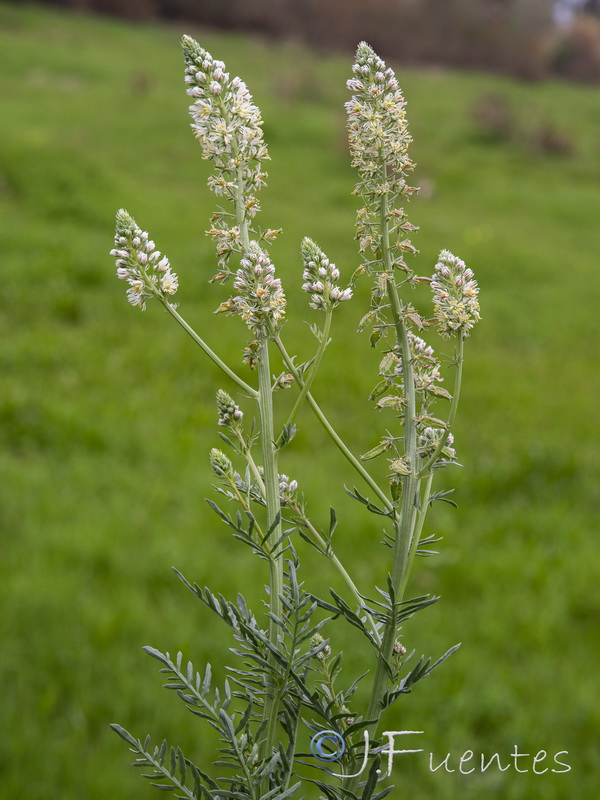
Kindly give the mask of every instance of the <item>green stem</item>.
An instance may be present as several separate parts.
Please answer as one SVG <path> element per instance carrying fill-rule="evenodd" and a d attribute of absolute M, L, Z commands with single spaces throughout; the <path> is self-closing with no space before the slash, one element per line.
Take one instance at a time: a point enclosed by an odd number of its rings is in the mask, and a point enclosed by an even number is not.
<path fill-rule="evenodd" d="M 258 362 L 259 391 L 257 399 L 261 430 L 261 443 L 263 459 L 264 477 L 261 482 L 264 490 L 267 513 L 267 528 L 271 527 L 278 517 L 279 521 L 271 534 L 271 539 L 279 553 L 281 549 L 280 539 L 282 530 L 277 455 L 275 444 L 273 412 L 273 403 L 267 334 L 263 332 L 259 335 Z M 267 685 L 262 720 L 267 722 L 265 738 L 261 745 L 261 758 L 270 758 L 275 745 L 280 699 L 280 694 L 274 684 L 269 682 L 271 678 L 267 677 Z M 280 597 L 283 592 L 283 560 L 280 554 L 273 553 L 269 562 L 270 578 L 270 612 L 280 619 L 282 610 Z M 250 244 L 248 225 L 244 203 L 244 183 L 240 169 L 238 167 L 235 194 L 236 219 L 240 230 L 240 237 L 243 250 L 247 250 Z M 275 647 L 279 644 L 278 625 L 271 619 L 269 625 L 269 640 Z M 268 777 L 261 782 L 261 795 L 269 792 L 269 781 Z M 255 475 L 258 476 L 258 471 L 248 451 L 246 455 Z M 270 653 L 268 659 L 274 673 L 278 665 Z"/>
<path fill-rule="evenodd" d="M 404 389 L 404 458 L 410 472 L 402 481 L 402 507 L 395 525 L 395 537 L 394 558 L 391 578 L 396 597 L 396 604 L 402 600 L 410 568 L 410 548 L 414 535 L 420 482 L 416 472 L 416 396 L 411 351 L 403 311 L 394 276 L 394 267 L 390 245 L 389 216 L 389 197 L 383 193 L 380 208 L 380 230 L 383 273 L 386 279 L 386 286 L 396 338 L 396 344 L 401 354 Z M 390 618 L 385 627 L 382 644 L 378 654 L 374 679 L 366 715 L 367 724 L 365 728 L 371 737 L 375 736 L 383 710 L 383 700 L 389 681 L 388 665 L 391 661 L 397 626 L 395 608 L 391 609 Z M 354 791 L 358 783 L 358 778 L 351 778 L 345 787 L 348 791 Z M 385 180 L 386 166 L 382 160 L 382 180 Z"/>
<path fill-rule="evenodd" d="M 241 450 L 262 494 L 264 498 L 266 494 L 263 478 L 253 457 L 251 452 L 251 448 L 245 440 L 240 428 L 236 426 L 235 431 L 238 440 L 240 444 Z"/>
<path fill-rule="evenodd" d="M 369 622 L 374 637 L 379 645 L 381 640 L 378 628 L 359 591 L 349 574 L 339 559 L 331 549 L 328 544 L 306 516 L 302 513 L 301 509 L 296 506 L 294 509 L 299 516 L 305 526 L 310 532 L 313 538 L 317 543 L 326 555 L 334 564 L 359 606 L 361 610 L 366 616 Z"/>
<path fill-rule="evenodd" d="M 367 484 L 371 488 L 388 511 L 393 511 L 394 507 L 392 503 L 370 475 L 348 448 L 329 422 L 310 392 L 306 393 L 306 398 L 318 420 L 339 449 Z M 294 377 L 298 386 L 302 388 L 303 382 L 291 358 L 287 352 L 279 334 L 274 334 L 274 340 L 288 369 Z"/>
<path fill-rule="evenodd" d="M 461 389 L 464 354 L 464 336 L 462 332 L 458 332 L 457 337 L 457 350 L 456 361 L 457 371 L 455 377 L 454 387 L 452 399 L 446 427 L 434 452 L 431 456 L 421 468 L 419 472 L 419 476 L 425 475 L 435 463 L 446 443 L 456 416 Z"/>
<path fill-rule="evenodd" d="M 324 352 L 328 345 L 332 319 L 332 309 L 328 307 L 325 313 L 325 319 L 320 341 L 313 363 L 307 376 L 303 383 L 300 393 L 290 414 L 287 421 L 288 425 L 293 423 L 310 390 L 312 384 L 316 376 L 320 366 Z"/>
<path fill-rule="evenodd" d="M 271 527 L 278 517 L 279 521 L 270 535 L 271 550 L 276 549 L 279 555 L 274 554 L 270 564 L 270 611 L 276 618 L 281 618 L 282 610 L 280 597 L 283 591 L 283 563 L 280 540 L 282 531 L 277 458 L 277 451 L 274 444 L 273 404 L 268 347 L 268 339 L 266 333 L 260 333 L 259 338 L 258 363 L 259 393 L 258 408 L 261 427 L 261 438 L 264 472 L 265 497 L 267 509 L 267 526 Z M 263 712 L 263 719 L 267 724 L 265 738 L 262 745 L 262 758 L 269 758 L 275 745 L 276 729 L 279 709 L 277 689 L 272 676 L 267 676 L 267 688 Z M 279 643 L 279 630 L 275 620 L 269 619 L 269 640 L 276 647 Z M 278 667 L 271 653 L 269 659 L 274 673 Z M 268 779 L 265 779 L 262 794 L 268 791 Z"/>
<path fill-rule="evenodd" d="M 431 490 L 434 473 L 432 471 L 427 477 L 422 499 L 421 500 L 415 528 L 410 545 L 407 568 L 404 574 L 400 587 L 400 596 L 403 597 L 411 570 L 415 555 L 422 532 L 429 505 L 431 494 Z"/>
<path fill-rule="evenodd" d="M 264 483 L 263 478 L 249 450 L 245 452 L 245 456 L 248 464 L 260 490 L 264 497 L 266 495 L 266 491 Z"/>
<path fill-rule="evenodd" d="M 239 490 L 233 481 L 228 481 L 228 484 L 232 490 L 236 497 L 238 502 L 244 511 L 251 513 L 251 508 L 250 504 L 247 499 Z M 263 539 L 263 532 L 261 527 L 259 523 L 254 518 L 254 529 L 258 535 L 260 541 Z"/>
<path fill-rule="evenodd" d="M 258 399 L 258 392 L 241 378 L 222 361 L 216 354 L 179 314 L 173 305 L 159 296 L 161 303 L 168 312 L 181 326 L 221 370 L 229 377 L 245 392 L 251 397 Z"/>
<path fill-rule="evenodd" d="M 240 232 L 240 237 L 243 249 L 247 250 L 250 241 L 244 199 L 244 182 L 242 176 L 242 170 L 238 167 L 236 175 L 235 203 L 236 219 Z M 234 149 L 234 157 L 237 156 L 237 145 Z"/>

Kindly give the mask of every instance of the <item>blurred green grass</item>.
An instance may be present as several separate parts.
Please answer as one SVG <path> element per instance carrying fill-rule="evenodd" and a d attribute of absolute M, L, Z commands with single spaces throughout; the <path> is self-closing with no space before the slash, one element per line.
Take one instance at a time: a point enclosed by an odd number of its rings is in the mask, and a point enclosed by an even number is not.
<path fill-rule="evenodd" d="M 151 796 L 154 790 L 141 784 L 107 723 L 118 720 L 138 735 L 169 736 L 203 762 L 215 744 L 165 691 L 141 645 L 183 651 L 201 667 L 209 657 L 221 673 L 229 643 L 226 635 L 171 575 L 170 565 L 226 594 L 239 590 L 258 603 L 266 576 L 207 511 L 207 452 L 217 441 L 213 398 L 222 378 L 157 307 L 141 314 L 127 306 L 110 257 L 114 211 L 124 205 L 169 256 L 181 279 L 180 310 L 222 352 L 236 359 L 246 337 L 236 321 L 209 316 L 227 290 L 208 286 L 215 258 L 204 232 L 214 201 L 205 187 L 208 170 L 189 131 L 178 41 L 182 29 L 116 23 L 108 20 L 0 5 L 0 220 L 2 245 L 0 443 L 2 733 L 0 737 L 0 781 L 4 794 L 31 800 Z M 527 85 L 482 75 L 402 69 L 397 71 L 408 100 L 417 181 L 428 189 L 412 203 L 411 219 L 420 226 L 418 269 L 427 275 L 441 246 L 460 253 L 475 270 L 480 284 L 483 321 L 468 344 L 464 397 L 455 433 L 462 469 L 444 476 L 445 484 L 457 487 L 458 510 L 435 509 L 428 527 L 444 536 L 440 556 L 418 564 L 412 589 L 442 594 L 441 602 L 406 626 L 406 641 L 420 652 L 437 655 L 459 640 L 462 649 L 390 715 L 388 728 L 425 730 L 422 746 L 439 761 L 449 752 L 501 753 L 569 750 L 569 774 L 430 773 L 425 760 L 405 759 L 397 771 L 395 796 L 563 800 L 596 800 L 600 759 L 595 741 L 598 731 L 598 450 L 597 446 L 600 152 L 600 97 L 595 90 L 553 83 Z M 350 59 L 235 35 L 189 31 L 247 81 L 262 110 L 272 158 L 268 190 L 263 191 L 263 225 L 285 229 L 272 251 L 297 321 L 303 313 L 298 248 L 302 235 L 314 237 L 347 274 L 355 265 L 353 181 L 346 153 L 343 106 Z M 338 552 L 356 569 L 361 587 L 383 582 L 386 565 L 379 526 L 344 497 L 355 478 L 306 413 L 284 469 L 299 480 L 323 524 L 329 503 L 339 510 Z M 377 361 L 355 329 L 368 292 L 364 285 L 360 301 L 343 307 L 316 394 L 358 453 L 370 448 L 387 421 L 367 407 Z M 491 91 L 506 97 L 516 114 L 519 135 L 497 144 L 482 136 L 470 113 L 474 103 Z M 540 125 L 555 126 L 571 139 L 573 153 L 561 158 L 535 146 L 532 135 Z M 368 668 L 361 642 L 339 627 L 333 645 L 344 647 L 349 670 Z M 334 579 L 327 565 L 303 550 L 309 589 Z M 302 322 L 289 321 L 285 336 L 304 356 L 310 352 Z"/>

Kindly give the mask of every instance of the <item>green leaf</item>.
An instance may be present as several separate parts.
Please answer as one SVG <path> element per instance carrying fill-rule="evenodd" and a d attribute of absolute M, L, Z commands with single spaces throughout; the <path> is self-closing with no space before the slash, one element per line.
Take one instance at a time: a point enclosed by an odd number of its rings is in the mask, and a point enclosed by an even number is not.
<path fill-rule="evenodd" d="M 361 800 L 371 800 L 379 778 L 381 758 L 378 754 L 373 761 L 361 796 Z M 393 787 L 389 787 L 390 792 Z"/>
<path fill-rule="evenodd" d="M 390 441 L 383 441 L 364 454 L 360 456 L 362 461 L 366 461 L 374 459 L 386 452 L 390 446 Z"/>
<path fill-rule="evenodd" d="M 283 425 L 282 432 L 279 439 L 279 449 L 282 449 L 290 443 L 296 434 L 297 429 L 294 423 L 287 423 Z"/>
<path fill-rule="evenodd" d="M 336 513 L 334 508 L 330 506 L 330 519 L 328 536 L 330 540 L 333 535 L 337 526 L 337 518 Z"/>
<path fill-rule="evenodd" d="M 301 786 L 301 782 L 298 782 L 283 792 L 276 794 L 268 799 L 270 800 L 286 800 L 298 791 Z"/>
<path fill-rule="evenodd" d="M 449 400 L 452 400 L 452 396 L 450 392 L 444 388 L 440 386 L 435 385 L 431 385 L 428 389 L 431 393 L 439 397 L 442 397 Z"/>
<path fill-rule="evenodd" d="M 404 399 L 400 397 L 392 395 L 387 395 L 378 401 L 375 407 L 379 409 L 386 408 L 392 408 L 396 410 L 401 411 L 403 407 L 404 403 Z"/>
<path fill-rule="evenodd" d="M 134 739 L 132 735 L 125 729 L 121 726 L 113 722 L 110 726 L 121 738 L 130 744 L 137 749 L 139 750 L 140 742 Z"/>

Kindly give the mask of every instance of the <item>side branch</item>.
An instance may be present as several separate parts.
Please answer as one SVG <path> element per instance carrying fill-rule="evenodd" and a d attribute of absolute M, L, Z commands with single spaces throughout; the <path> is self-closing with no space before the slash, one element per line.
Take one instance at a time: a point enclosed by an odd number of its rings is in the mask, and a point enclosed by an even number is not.
<path fill-rule="evenodd" d="M 460 395 L 462 379 L 462 372 L 464 357 L 464 335 L 460 330 L 457 335 L 457 353 L 456 362 L 457 370 L 455 378 L 453 394 L 448 418 L 445 429 L 434 452 L 422 467 L 419 472 L 419 477 L 426 475 L 428 471 L 432 468 L 440 454 L 446 443 L 456 416 Z"/>
<path fill-rule="evenodd" d="M 167 311 L 181 326 L 219 368 L 245 392 L 251 397 L 255 399 L 259 398 L 259 392 L 249 385 L 232 370 L 217 355 L 191 327 L 177 311 L 175 307 L 161 297 L 160 299 L 162 304 Z"/>
<path fill-rule="evenodd" d="M 313 397 L 308 391 L 306 398 L 317 418 L 328 434 L 346 458 L 374 492 L 385 507 L 390 511 L 394 511 L 394 505 L 371 476 L 352 453 L 334 429 Z M 288 369 L 294 377 L 298 386 L 302 389 L 304 383 L 298 371 L 286 350 L 280 336 L 276 333 L 274 340 Z"/>

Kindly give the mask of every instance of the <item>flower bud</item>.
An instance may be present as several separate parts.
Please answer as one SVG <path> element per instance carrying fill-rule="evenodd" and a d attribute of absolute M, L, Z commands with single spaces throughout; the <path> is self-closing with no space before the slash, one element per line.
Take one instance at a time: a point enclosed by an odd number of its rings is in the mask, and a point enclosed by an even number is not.
<path fill-rule="evenodd" d="M 242 421 L 243 413 L 239 407 L 228 393 L 223 390 L 218 390 L 216 396 L 218 415 L 218 423 L 220 426 L 231 427 Z"/>
<path fill-rule="evenodd" d="M 227 456 L 223 452 L 216 448 L 212 448 L 210 452 L 210 464 L 213 471 L 218 477 L 227 477 L 233 475 L 233 467 L 231 462 Z"/>
<path fill-rule="evenodd" d="M 136 222 L 125 210 L 121 209 L 116 216 L 115 248 L 110 251 L 111 256 L 116 256 L 117 278 L 128 281 L 127 299 L 133 305 L 145 309 L 146 300 L 154 296 L 164 299 L 178 290 L 178 276 L 171 271 L 168 259 L 155 249 L 155 243 L 149 239 L 148 234 L 140 229 Z"/>
<path fill-rule="evenodd" d="M 340 271 L 327 257 L 323 251 L 310 239 L 307 237 L 302 241 L 301 250 L 304 267 L 303 276 L 304 283 L 301 288 L 311 295 L 310 307 L 317 309 L 332 308 L 351 297 L 353 292 L 349 289 L 342 290 L 336 284 L 340 276 Z"/>

